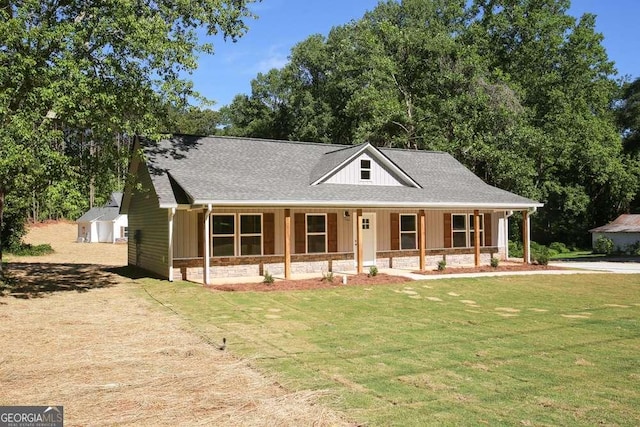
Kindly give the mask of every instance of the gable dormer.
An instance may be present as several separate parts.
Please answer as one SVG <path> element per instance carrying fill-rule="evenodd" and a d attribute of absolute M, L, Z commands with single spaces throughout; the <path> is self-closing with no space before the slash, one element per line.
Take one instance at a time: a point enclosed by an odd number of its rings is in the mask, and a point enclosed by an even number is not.
<path fill-rule="evenodd" d="M 420 188 L 419 184 L 414 180 L 379 150 L 367 142 L 366 144 L 345 148 L 331 152 L 325 154 L 319 165 L 314 168 L 311 185 L 316 185 L 324 183 L 333 184 L 392 186 L 400 186 Z"/>

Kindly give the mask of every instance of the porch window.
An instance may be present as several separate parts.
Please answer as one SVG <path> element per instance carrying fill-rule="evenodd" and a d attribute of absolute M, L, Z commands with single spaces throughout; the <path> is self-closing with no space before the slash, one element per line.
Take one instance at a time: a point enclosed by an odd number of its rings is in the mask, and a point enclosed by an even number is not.
<path fill-rule="evenodd" d="M 212 220 L 212 256 L 235 256 L 235 215 L 213 215 Z"/>
<path fill-rule="evenodd" d="M 367 180 L 367 181 L 371 179 L 371 160 L 366 160 L 364 159 L 360 161 L 360 176 L 361 180 Z"/>
<path fill-rule="evenodd" d="M 417 241 L 417 222 L 415 214 L 401 214 L 400 217 L 400 249 L 404 250 L 411 249 L 416 249 Z"/>
<path fill-rule="evenodd" d="M 128 227 L 120 227 L 120 237 L 123 238 L 128 238 Z"/>
<path fill-rule="evenodd" d="M 326 214 L 306 214 L 306 227 L 307 231 L 306 235 L 307 239 L 307 253 L 323 253 L 327 252 Z"/>
<path fill-rule="evenodd" d="M 259 214 L 240 214 L 240 255 L 262 255 L 262 216 Z"/>
<path fill-rule="evenodd" d="M 452 214 L 452 239 L 453 247 L 474 247 L 474 214 Z M 484 215 L 480 214 L 480 225 L 479 229 L 480 235 L 480 245 L 484 247 Z"/>

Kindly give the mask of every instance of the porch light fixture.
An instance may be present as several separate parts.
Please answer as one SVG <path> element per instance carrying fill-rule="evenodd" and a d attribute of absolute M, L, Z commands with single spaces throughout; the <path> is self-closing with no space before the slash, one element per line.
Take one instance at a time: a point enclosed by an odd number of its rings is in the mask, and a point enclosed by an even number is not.
<path fill-rule="evenodd" d="M 346 209 L 343 213 L 343 217 L 347 220 L 351 219 L 350 218 L 350 212 L 347 210 Z"/>

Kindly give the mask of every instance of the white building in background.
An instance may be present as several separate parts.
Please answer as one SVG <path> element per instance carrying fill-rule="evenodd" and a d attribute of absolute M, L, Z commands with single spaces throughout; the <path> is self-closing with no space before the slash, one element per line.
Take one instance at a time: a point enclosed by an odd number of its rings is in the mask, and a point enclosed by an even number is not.
<path fill-rule="evenodd" d="M 128 219 L 126 214 L 121 214 L 120 209 L 123 193 L 114 192 L 105 206 L 92 208 L 76 220 L 78 227 L 77 242 L 95 243 L 99 242 L 106 243 L 126 242 L 128 238 Z"/>

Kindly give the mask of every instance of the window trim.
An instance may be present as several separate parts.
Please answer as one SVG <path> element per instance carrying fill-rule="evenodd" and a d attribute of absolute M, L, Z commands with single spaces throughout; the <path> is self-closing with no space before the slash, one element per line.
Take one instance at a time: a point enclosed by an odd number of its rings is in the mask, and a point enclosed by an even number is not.
<path fill-rule="evenodd" d="M 451 248 L 470 248 L 474 247 L 474 242 L 471 241 L 471 235 L 474 231 L 473 221 L 469 219 L 474 217 L 474 213 L 451 213 Z M 478 215 L 482 218 L 480 221 L 481 225 L 479 229 L 480 237 L 480 247 L 485 247 L 485 229 L 484 224 L 485 218 L 483 212 Z M 465 227 L 464 231 L 462 229 L 456 230 L 454 227 L 454 216 L 462 216 L 465 220 Z M 464 232 L 465 235 L 465 246 L 455 246 L 455 240 L 454 237 L 456 232 L 460 234 Z"/>
<path fill-rule="evenodd" d="M 264 231 L 263 212 L 257 213 L 237 213 L 238 223 L 237 231 L 237 235 L 236 250 L 235 249 L 236 256 L 262 256 L 264 253 Z M 255 237 L 260 236 L 260 254 L 243 255 L 241 254 L 242 244 L 242 237 Z M 244 216 L 260 216 L 260 233 L 242 233 L 241 226 L 241 218 Z"/>
<path fill-rule="evenodd" d="M 400 213 L 398 221 L 399 233 L 399 250 L 414 250 L 418 248 L 418 221 L 417 214 L 405 213 Z M 412 231 L 402 231 L 402 216 L 409 216 L 414 217 L 414 221 L 415 229 Z M 403 234 L 413 234 L 415 237 L 415 246 L 412 248 L 404 248 L 402 245 L 402 238 Z"/>
<path fill-rule="evenodd" d="M 230 255 L 215 255 L 214 250 L 214 238 L 227 238 L 232 237 L 234 242 L 233 255 L 230 256 L 236 256 L 236 240 L 235 235 L 238 229 L 237 224 L 237 219 L 235 214 L 231 213 L 211 213 L 210 218 L 210 251 L 211 257 L 227 257 Z M 214 217 L 221 216 L 233 217 L 233 234 L 214 234 Z"/>
<path fill-rule="evenodd" d="M 361 158 L 359 159 L 360 163 L 360 181 L 366 181 L 368 182 L 372 180 L 372 160 L 369 158 Z M 368 167 L 363 167 L 363 162 L 368 162 Z M 368 174 L 368 178 L 363 178 L 363 173 L 367 173 Z"/>
<path fill-rule="evenodd" d="M 305 213 L 305 245 L 306 253 L 328 253 L 328 226 L 327 213 Z M 308 225 L 308 216 L 320 216 L 324 217 L 324 232 L 309 232 Z M 325 249 L 324 252 L 313 252 L 309 251 L 309 236 L 315 236 L 324 235 L 324 245 Z"/>
<path fill-rule="evenodd" d="M 245 212 L 227 213 L 219 212 L 217 213 L 211 213 L 210 222 L 210 242 L 211 256 L 216 258 L 232 256 L 235 257 L 241 257 L 262 256 L 264 253 L 264 221 L 263 212 Z M 229 216 L 234 218 L 234 234 L 213 234 L 213 216 Z M 233 255 L 215 255 L 214 252 L 213 242 L 215 237 L 220 237 L 233 238 Z M 255 237 L 260 236 L 260 254 L 244 255 L 241 254 L 241 247 L 242 237 Z M 260 233 L 241 233 L 241 220 L 242 216 L 260 216 Z"/>

